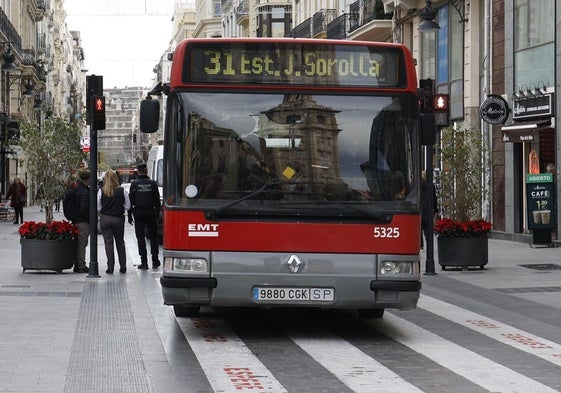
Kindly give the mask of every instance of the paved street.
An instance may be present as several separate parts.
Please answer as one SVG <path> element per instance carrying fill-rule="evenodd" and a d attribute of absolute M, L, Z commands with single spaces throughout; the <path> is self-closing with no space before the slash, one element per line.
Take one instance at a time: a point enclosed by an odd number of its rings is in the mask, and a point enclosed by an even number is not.
<path fill-rule="evenodd" d="M 198 318 L 175 318 L 171 309 L 162 305 L 157 271 L 138 271 L 134 266 L 139 262 L 132 228 L 127 225 L 128 272 L 107 277 L 102 237 L 98 236 L 99 278 L 87 278 L 87 274 L 21 271 L 18 226 L 8 222 L 0 222 L 0 330 L 0 392 L 70 393 L 85 392 L 261 392 L 552 392 L 561 390 L 561 248 L 532 248 L 524 243 L 490 239 L 489 263 L 484 270 L 441 270 L 437 263 L 437 276 L 423 276 L 422 296 L 417 310 L 404 312 L 388 311 L 381 320 L 361 320 L 346 312 L 275 310 L 207 310 Z M 24 210 L 24 220 L 44 221 L 44 215 L 36 206 Z"/>

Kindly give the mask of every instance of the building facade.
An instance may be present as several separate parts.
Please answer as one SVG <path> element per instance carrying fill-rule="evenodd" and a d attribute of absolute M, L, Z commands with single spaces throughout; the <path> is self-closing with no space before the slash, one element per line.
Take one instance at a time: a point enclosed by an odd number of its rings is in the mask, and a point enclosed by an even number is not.
<path fill-rule="evenodd" d="M 137 116 L 140 102 L 146 95 L 148 89 L 137 87 L 127 87 L 123 88 L 103 89 L 106 100 L 106 129 L 98 131 L 98 156 L 99 167 L 107 169 L 111 168 L 115 169 L 121 167 L 132 167 L 138 162 L 146 162 L 150 145 L 148 135 L 139 131 Z"/>
<path fill-rule="evenodd" d="M 79 33 L 69 32 L 66 28 L 63 0 L 0 0 L 0 46 L 2 67 L 0 73 L 0 124 L 1 128 L 0 149 L 0 184 L 3 195 L 13 178 L 20 177 L 30 191 L 30 196 L 35 195 L 36 181 L 28 176 L 25 164 L 25 154 L 18 146 L 19 126 L 25 122 L 41 122 L 45 118 L 54 114 L 71 118 L 81 118 L 83 111 L 83 92 L 85 88 L 85 77 L 82 72 L 83 56 Z"/>

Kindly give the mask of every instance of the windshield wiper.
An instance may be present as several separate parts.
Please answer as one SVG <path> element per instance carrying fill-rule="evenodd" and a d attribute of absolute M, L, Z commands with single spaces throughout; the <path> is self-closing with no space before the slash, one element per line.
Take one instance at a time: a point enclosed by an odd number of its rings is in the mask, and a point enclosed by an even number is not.
<path fill-rule="evenodd" d="M 234 206 L 244 201 L 262 193 L 268 188 L 278 185 L 282 184 L 286 184 L 288 183 L 283 181 L 279 182 L 266 183 L 258 189 L 240 198 L 221 206 L 217 208 L 206 212 L 205 214 L 207 219 L 211 219 L 211 220 L 216 218 L 229 209 Z"/>

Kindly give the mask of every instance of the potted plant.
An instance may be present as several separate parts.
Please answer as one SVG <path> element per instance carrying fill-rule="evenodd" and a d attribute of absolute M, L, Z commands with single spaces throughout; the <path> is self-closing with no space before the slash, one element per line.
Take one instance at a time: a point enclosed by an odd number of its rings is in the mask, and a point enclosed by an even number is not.
<path fill-rule="evenodd" d="M 28 172 L 37 184 L 42 184 L 43 195 L 45 207 L 45 222 L 25 222 L 19 229 L 22 250 L 21 259 L 23 270 L 30 269 L 41 269 L 54 270 L 58 272 L 73 266 L 76 253 L 76 227 L 66 221 L 53 221 L 53 204 L 56 199 L 61 199 L 65 191 L 65 182 L 79 166 L 84 155 L 80 149 L 81 124 L 62 117 L 51 115 L 47 118 L 39 117 L 36 122 L 23 122 L 20 127 L 21 132 L 18 140 L 10 143 L 20 145 L 24 153 Z"/>
<path fill-rule="evenodd" d="M 437 236 L 438 256 L 438 261 L 443 270 L 448 266 L 459 266 L 463 268 L 470 266 L 478 266 L 483 269 L 488 262 L 488 235 L 491 228 L 491 223 L 484 219 L 484 206 L 487 201 L 488 187 L 485 186 L 486 150 L 486 141 L 478 129 L 461 127 L 449 127 L 442 130 L 441 139 L 441 168 L 437 192 L 441 211 L 443 219 L 437 221 L 434 227 L 434 231 Z"/>
<path fill-rule="evenodd" d="M 28 221 L 21 225 L 18 230 L 20 235 L 21 253 L 21 261 L 24 273 L 27 269 L 52 270 L 59 272 L 65 269 L 72 268 L 74 264 L 76 253 L 76 248 L 79 231 L 77 227 L 68 221 L 53 221 L 49 223 L 42 222 Z"/>

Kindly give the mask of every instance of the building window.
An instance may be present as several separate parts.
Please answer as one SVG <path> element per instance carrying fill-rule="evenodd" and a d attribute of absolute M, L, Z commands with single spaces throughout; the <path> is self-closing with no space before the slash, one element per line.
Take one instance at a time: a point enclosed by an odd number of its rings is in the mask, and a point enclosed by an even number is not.
<path fill-rule="evenodd" d="M 285 37 L 290 32 L 291 16 L 291 7 L 289 6 L 282 7 L 276 6 L 268 6 L 259 8 L 257 37 Z"/>
<path fill-rule="evenodd" d="M 461 15 L 450 5 L 439 9 L 437 19 L 440 29 L 437 33 L 436 45 L 437 59 L 437 73 L 436 77 L 437 85 L 437 92 L 442 93 L 446 93 L 450 95 L 450 119 L 460 119 L 464 117 L 464 88 L 463 84 L 464 62 L 464 38 L 463 33 L 464 25 L 461 21 Z"/>
<path fill-rule="evenodd" d="M 221 0 L 213 0 L 212 5 L 213 3 L 213 17 L 220 17 L 222 16 L 221 11 Z"/>
<path fill-rule="evenodd" d="M 554 45 L 555 31 L 555 2 L 547 1 L 515 0 L 514 17 L 514 44 L 515 48 L 514 59 L 514 83 L 519 89 L 537 86 L 538 83 L 548 86 L 553 85 L 555 80 L 555 49 Z"/>

